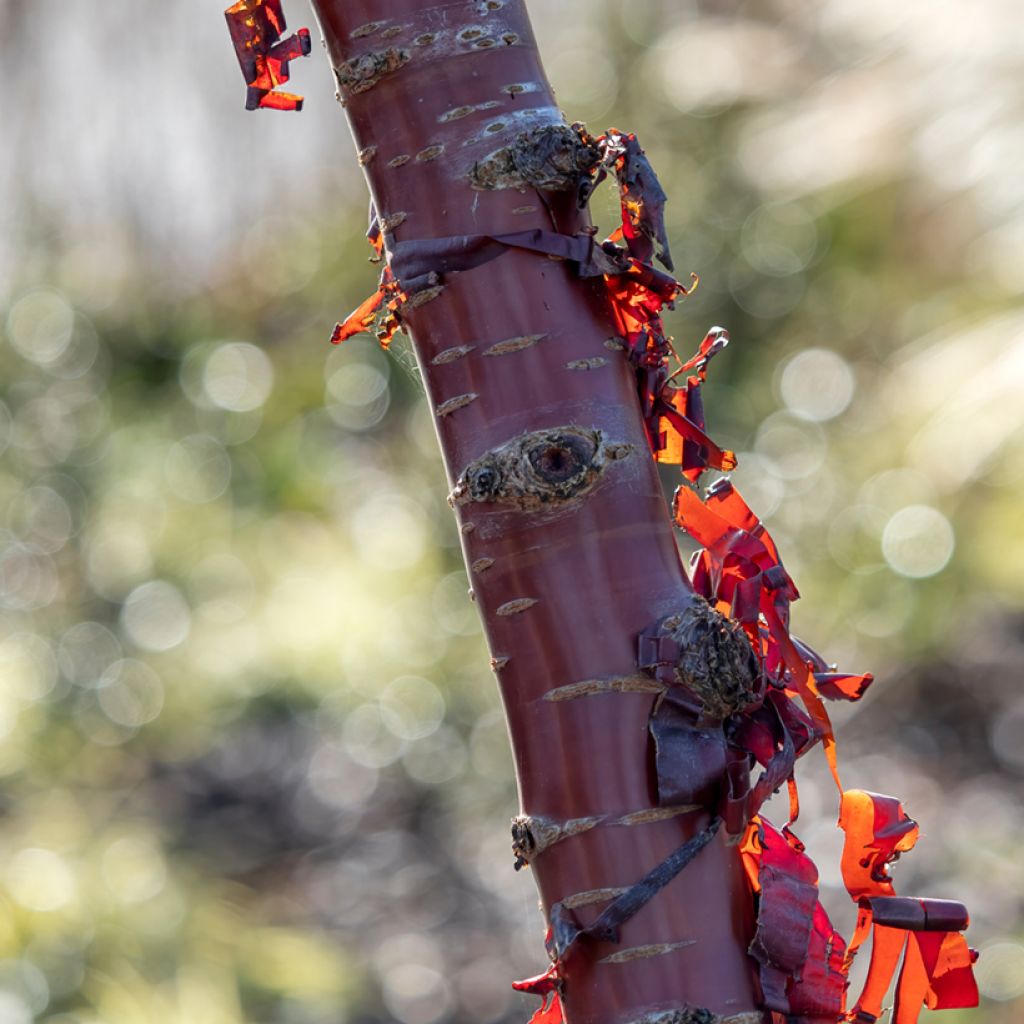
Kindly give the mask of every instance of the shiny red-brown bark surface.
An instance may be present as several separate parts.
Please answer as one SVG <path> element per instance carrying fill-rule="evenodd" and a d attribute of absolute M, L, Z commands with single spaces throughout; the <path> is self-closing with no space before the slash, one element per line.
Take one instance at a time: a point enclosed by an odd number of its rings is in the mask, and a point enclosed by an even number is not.
<path fill-rule="evenodd" d="M 564 701 L 544 700 L 545 693 L 574 682 L 636 675 L 636 638 L 644 628 L 692 601 L 640 416 L 634 377 L 621 353 L 606 345 L 611 329 L 602 283 L 577 279 L 569 264 L 513 249 L 474 270 L 446 276 L 441 294 L 406 314 L 452 485 L 472 460 L 524 432 L 572 425 L 601 431 L 607 441 L 633 446 L 629 456 L 609 464 L 596 487 L 574 503 L 524 511 L 497 503 L 464 503 L 456 509 L 466 563 L 497 673 L 511 734 L 523 813 L 560 822 L 599 814 L 614 818 L 657 806 L 648 724 L 653 696 L 642 692 L 608 693 Z M 341 84 L 345 109 L 379 217 L 393 224 L 396 241 L 541 228 L 573 234 L 587 223 L 570 193 L 472 189 L 466 176 L 475 161 L 512 140 L 524 127 L 561 122 L 521 3 L 465 2 L 440 7 L 415 0 L 313 0 L 334 69 L 364 54 L 400 53 L 372 86 L 355 92 Z M 756 1008 L 752 968 L 746 952 L 751 932 L 750 900 L 738 855 L 720 834 L 678 877 L 624 926 L 619 943 L 579 942 L 563 966 L 563 1003 L 569 1024 L 634 1021 L 651 1011 L 690 1006 L 730 1015 Z M 631 885 L 709 822 L 703 811 L 632 826 L 604 824 L 554 845 L 531 861 L 545 909 L 577 892 Z M 495 24 L 515 40 L 445 52 L 413 42 L 438 26 L 486 40 Z M 618 950 L 691 941 L 668 953 L 600 964 Z M 529 335 L 542 335 L 538 342 L 497 356 L 484 353 L 499 341 Z M 434 363 L 438 354 L 459 346 L 473 346 L 459 358 Z M 600 902 L 576 912 L 585 924 L 604 906 Z M 570 367 L 574 361 L 603 359 L 589 370 Z"/>

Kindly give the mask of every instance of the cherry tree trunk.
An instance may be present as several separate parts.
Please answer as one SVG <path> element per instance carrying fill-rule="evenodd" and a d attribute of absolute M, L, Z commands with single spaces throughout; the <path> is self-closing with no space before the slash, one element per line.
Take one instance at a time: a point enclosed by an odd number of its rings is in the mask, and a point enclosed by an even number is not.
<path fill-rule="evenodd" d="M 444 456 L 466 564 L 504 702 L 514 753 L 525 835 L 519 849 L 536 879 L 546 913 L 560 903 L 582 927 L 690 839 L 707 832 L 712 814 L 699 806 L 661 807 L 648 724 L 657 687 L 637 669 L 637 637 L 652 624 L 685 610 L 695 599 L 683 568 L 639 408 L 635 374 L 616 343 L 602 278 L 582 279 L 568 261 L 512 245 L 495 258 L 445 274 L 401 312 L 412 338 Z M 568 236 L 586 234 L 588 220 L 571 191 L 503 186 L 501 175 L 481 176 L 490 157 L 524 133 L 564 123 L 544 74 L 522 0 L 484 0 L 435 6 L 431 0 L 313 0 L 389 255 L 401 244 L 464 236 L 507 236 L 536 229 Z M 690 1019 L 684 1009 L 760 1022 L 752 962 L 746 953 L 753 929 L 751 900 L 738 853 L 721 831 L 610 937 L 575 942 L 560 966 L 562 1007 L 568 1024 Z"/>

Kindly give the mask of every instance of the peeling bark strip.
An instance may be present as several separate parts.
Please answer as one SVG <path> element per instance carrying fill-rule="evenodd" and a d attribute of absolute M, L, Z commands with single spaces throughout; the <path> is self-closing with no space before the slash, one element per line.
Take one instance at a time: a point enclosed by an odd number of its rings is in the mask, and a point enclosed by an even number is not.
<path fill-rule="evenodd" d="M 562 904 L 554 904 L 550 913 L 553 951 L 556 963 L 563 961 L 570 948 L 581 938 L 591 938 L 599 941 L 618 942 L 620 929 L 657 895 L 667 885 L 708 845 L 720 828 L 721 820 L 716 817 L 706 829 L 684 843 L 613 902 L 589 925 L 581 928 Z"/>
<path fill-rule="evenodd" d="M 569 426 L 526 433 L 483 455 L 468 466 L 458 480 L 449 500 L 453 507 L 473 502 L 495 502 L 526 510 L 552 503 L 569 503 L 588 493 L 606 471 L 609 464 L 631 454 L 632 446 L 605 443 L 602 431 Z"/>
<path fill-rule="evenodd" d="M 650 944 L 623 949 L 604 957 L 597 961 L 600 964 L 617 964 L 624 963 L 639 959 L 645 959 L 668 954 L 695 944 L 695 940 L 690 939 L 669 943 Z"/>
<path fill-rule="evenodd" d="M 246 110 L 263 108 L 300 111 L 303 104 L 303 96 L 277 90 L 277 86 L 289 80 L 291 60 L 311 54 L 311 37 L 307 27 L 286 38 L 280 37 L 286 26 L 281 0 L 237 0 L 224 12 L 228 29 L 246 85 Z"/>

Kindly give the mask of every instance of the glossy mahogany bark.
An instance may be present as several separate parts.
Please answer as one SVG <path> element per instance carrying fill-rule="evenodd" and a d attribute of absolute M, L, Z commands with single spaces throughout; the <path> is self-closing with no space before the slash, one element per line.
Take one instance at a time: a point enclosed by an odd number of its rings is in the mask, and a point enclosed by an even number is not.
<path fill-rule="evenodd" d="M 609 693 L 562 701 L 544 700 L 545 693 L 578 681 L 636 675 L 636 636 L 657 619 L 685 608 L 693 593 L 680 563 L 664 498 L 643 432 L 634 376 L 621 352 L 604 344 L 612 335 L 602 280 L 582 282 L 566 263 L 511 249 L 504 256 L 470 271 L 446 276 L 439 296 L 405 313 L 432 409 L 451 485 L 476 458 L 524 432 L 572 425 L 601 431 L 607 441 L 633 446 L 631 454 L 608 465 L 596 487 L 576 502 L 529 511 L 494 503 L 467 503 L 456 508 L 465 559 L 497 673 L 511 734 L 523 813 L 560 822 L 602 814 L 612 819 L 657 806 L 648 722 L 653 696 L 642 692 Z M 542 228 L 573 235 L 588 224 L 571 193 L 472 189 L 466 175 L 475 162 L 533 126 L 561 123 L 521 2 L 463 2 L 440 7 L 414 0 L 313 0 L 376 208 L 397 241 Z M 751 935 L 750 902 L 738 855 L 720 833 L 708 848 L 623 928 L 619 944 L 580 942 L 565 963 L 563 1003 L 569 1024 L 633 1021 L 649 1012 L 691 1005 L 728 1016 L 756 1009 L 752 966 L 745 952 Z M 546 909 L 580 891 L 631 885 L 709 822 L 705 812 L 632 826 L 602 825 L 557 843 L 530 862 Z M 666 954 L 603 964 L 599 960 L 621 949 L 693 941 Z M 486 350 L 502 340 L 540 334 L 537 342 L 496 356 Z M 604 908 L 599 902 L 576 912 L 585 925 Z M 459 358 L 435 360 L 460 345 L 473 347 Z M 571 368 L 577 360 L 604 360 L 590 369 Z"/>

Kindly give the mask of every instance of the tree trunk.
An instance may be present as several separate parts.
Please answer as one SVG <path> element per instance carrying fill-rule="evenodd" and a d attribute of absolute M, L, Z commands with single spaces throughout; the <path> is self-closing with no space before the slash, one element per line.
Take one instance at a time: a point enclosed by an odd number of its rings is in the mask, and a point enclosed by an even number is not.
<path fill-rule="evenodd" d="M 655 622 L 684 611 L 696 601 L 680 560 L 638 403 L 635 375 L 615 341 L 604 283 L 580 279 L 567 261 L 511 246 L 498 258 L 444 277 L 403 310 L 435 417 L 474 598 L 481 613 L 509 724 L 524 822 L 518 848 L 534 872 L 546 914 L 560 903 L 583 929 L 621 894 L 694 837 L 705 837 L 713 813 L 698 805 L 659 806 L 648 724 L 657 687 L 637 670 L 637 636 Z M 312 0 L 384 235 L 386 256 L 400 243 L 458 236 L 501 236 L 537 229 L 574 237 L 590 226 L 571 191 L 493 187 L 502 163 L 483 159 L 508 146 L 522 133 L 564 124 L 544 74 L 522 0 L 485 0 L 434 6 L 431 0 Z M 613 935 L 573 943 L 559 967 L 562 1005 L 569 1024 L 619 1024 L 690 1007 L 746 1021 L 761 1021 L 748 945 L 753 931 L 751 903 L 739 856 L 722 831 Z"/>

